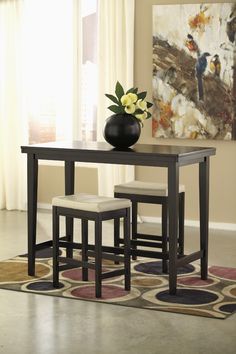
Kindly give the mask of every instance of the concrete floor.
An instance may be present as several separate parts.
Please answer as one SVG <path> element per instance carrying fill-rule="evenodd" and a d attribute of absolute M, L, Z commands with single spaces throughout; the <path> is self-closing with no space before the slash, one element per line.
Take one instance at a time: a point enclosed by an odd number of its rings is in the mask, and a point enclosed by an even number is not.
<path fill-rule="evenodd" d="M 236 354 L 236 314 L 225 320 L 213 319 L 177 314 L 130 308 L 119 306 L 89 302 L 2 290 L 0 288 L 0 353 L 7 354 L 42 354 L 78 353 L 111 354 L 155 354 L 159 353 L 192 354 L 203 354 L 211 352 L 215 354 Z M 26 252 L 26 213 L 22 212 L 0 211 L 0 260 L 7 259 L 21 253 Z M 236 267 L 236 232 L 210 231 L 210 245 L 209 264 L 215 264 Z M 51 232 L 51 215 L 46 212 L 40 212 L 38 220 L 38 238 L 42 240 L 49 239 Z M 186 228 L 186 251 L 196 249 L 199 242 L 197 230 L 193 228 Z M 141 224 L 140 227 L 152 229 L 155 225 L 147 225 Z M 106 223 L 107 230 L 111 230 L 111 223 Z"/>

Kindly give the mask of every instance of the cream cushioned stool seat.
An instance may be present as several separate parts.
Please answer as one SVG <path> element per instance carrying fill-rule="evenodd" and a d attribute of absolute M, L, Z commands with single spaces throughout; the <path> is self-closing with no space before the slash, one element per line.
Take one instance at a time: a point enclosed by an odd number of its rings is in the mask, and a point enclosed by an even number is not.
<path fill-rule="evenodd" d="M 141 195 L 146 194 L 144 195 L 157 196 L 168 196 L 168 188 L 167 184 L 147 182 L 139 181 L 136 180 L 122 184 L 118 185 L 117 184 L 114 188 L 115 193 L 136 194 Z M 185 192 L 185 186 L 183 185 L 179 185 L 179 193 L 184 192 Z"/>
<path fill-rule="evenodd" d="M 131 202 L 127 199 L 123 199 L 108 197 L 104 197 L 95 195 L 91 195 L 83 193 L 71 195 L 63 196 L 57 196 L 52 199 L 52 204 L 55 206 L 68 208 L 75 209 L 84 210 L 94 212 L 98 212 L 96 213 L 112 210 L 114 210 L 131 207 Z"/>
<path fill-rule="evenodd" d="M 125 290 L 130 290 L 130 213 L 131 201 L 128 199 L 112 198 L 86 194 L 80 194 L 54 197 L 52 200 L 53 214 L 53 286 L 59 288 L 59 270 L 64 268 L 58 264 L 60 261 L 67 264 L 69 263 L 74 267 L 78 266 L 82 267 L 82 281 L 88 281 L 88 268 L 95 269 L 95 294 L 98 298 L 102 296 L 102 279 L 121 275 L 125 275 Z M 117 226 L 122 218 L 124 218 L 124 247 L 110 247 L 102 245 L 102 221 L 107 220 L 114 219 Z M 77 218 L 81 219 L 81 229 L 82 243 L 69 242 L 64 238 L 60 238 L 59 221 L 59 216 L 64 216 L 72 218 Z M 59 257 L 59 247 L 64 247 L 67 249 L 82 249 L 82 261 L 80 261 L 66 257 Z M 124 268 L 102 273 L 102 258 L 109 259 L 118 262 L 124 262 Z M 94 221 L 95 225 L 95 240 L 94 245 L 88 245 L 88 220 Z M 89 261 L 89 257 L 95 257 L 95 261 Z"/>
<path fill-rule="evenodd" d="M 168 270 L 167 266 L 168 254 L 168 188 L 167 184 L 147 182 L 134 180 L 123 184 L 117 185 L 114 188 L 114 196 L 117 198 L 127 198 L 131 200 L 132 204 L 132 232 L 131 249 L 132 257 L 135 261 L 138 255 L 145 257 L 158 258 L 162 259 L 162 269 L 165 274 Z M 162 236 L 137 233 L 137 224 L 138 203 L 160 204 L 162 207 Z M 185 185 L 179 185 L 179 223 L 178 246 L 178 251 L 179 255 L 184 255 L 184 209 L 185 189 Z M 115 235 L 114 244 L 117 248 L 123 241 L 120 237 L 119 227 L 118 223 L 115 227 Z M 136 248 L 139 246 L 157 248 L 161 248 L 161 252 Z"/>

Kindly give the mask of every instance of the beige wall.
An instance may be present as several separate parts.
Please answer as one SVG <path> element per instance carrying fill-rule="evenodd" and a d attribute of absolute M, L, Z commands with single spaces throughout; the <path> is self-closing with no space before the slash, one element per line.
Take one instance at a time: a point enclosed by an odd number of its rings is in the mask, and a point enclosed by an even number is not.
<path fill-rule="evenodd" d="M 211 158 L 210 181 L 210 220 L 214 222 L 231 223 L 236 224 L 236 142 L 221 141 L 207 140 L 209 141 L 179 140 L 175 139 L 169 140 L 152 138 L 151 124 L 151 120 L 146 122 L 139 143 L 156 144 L 171 144 L 201 146 L 209 146 L 216 147 L 217 153 L 215 157 Z M 142 90 L 147 90 L 149 95 L 150 100 L 152 96 L 152 5 L 159 4 L 184 3 L 200 3 L 200 1 L 180 1 L 136 0 L 135 47 L 135 85 Z M 180 182 L 186 184 L 186 218 L 192 220 L 198 220 L 198 170 L 196 166 L 188 166 L 181 169 L 180 178 Z M 137 179 L 151 181 L 166 181 L 166 173 L 165 169 L 160 169 L 138 167 L 136 170 Z M 141 209 L 141 214 L 153 216 L 156 215 L 151 208 L 146 207 Z M 218 2 L 216 1 L 207 1 L 210 2 Z"/>
<path fill-rule="evenodd" d="M 64 195 L 64 166 L 57 166 L 39 165 L 39 184 L 38 199 L 39 203 L 44 203 L 51 204 L 52 197 L 59 195 Z M 97 169 L 92 167 L 91 168 L 85 167 L 76 167 L 75 172 L 75 192 L 80 192 L 94 194 L 98 194 L 98 187 L 97 182 L 98 178 L 97 173 Z"/>
<path fill-rule="evenodd" d="M 201 146 L 212 146 L 217 148 L 217 155 L 211 159 L 210 180 L 210 220 L 213 222 L 226 223 L 236 223 L 236 142 L 229 142 L 209 140 L 208 141 L 170 140 L 164 140 L 152 138 L 151 123 L 151 119 L 145 123 L 139 143 L 152 144 L 171 144 Z M 142 90 L 147 90 L 150 101 L 152 96 L 152 88 L 151 84 L 152 78 L 152 5 L 156 4 L 179 3 L 197 3 L 201 2 L 190 0 L 186 2 L 176 1 L 136 0 L 135 33 L 135 85 Z M 63 181 L 63 167 L 58 167 L 40 166 L 39 181 L 39 202 L 44 203 L 50 203 L 53 195 L 64 194 Z M 198 220 L 198 170 L 197 166 L 188 166 L 181 168 L 180 176 L 180 182 L 186 185 L 186 218 L 192 220 Z M 91 193 L 97 193 L 97 170 L 93 168 L 81 168 L 77 170 L 76 185 L 76 190 Z M 166 169 L 136 167 L 136 178 L 147 181 L 166 181 Z M 140 209 L 142 215 L 154 216 L 158 215 L 159 209 L 154 209 L 148 206 L 142 206 Z"/>

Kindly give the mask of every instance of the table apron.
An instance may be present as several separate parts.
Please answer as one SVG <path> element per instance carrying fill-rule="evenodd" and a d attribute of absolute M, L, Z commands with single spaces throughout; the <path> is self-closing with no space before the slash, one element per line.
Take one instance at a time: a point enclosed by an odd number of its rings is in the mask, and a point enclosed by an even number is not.
<path fill-rule="evenodd" d="M 58 153 L 57 155 L 44 153 L 33 153 L 33 158 L 38 160 L 57 161 L 69 161 L 73 162 L 94 163 L 98 164 L 102 163 L 106 164 L 127 165 L 141 166 L 152 167 L 168 167 L 172 164 L 178 162 L 180 167 L 183 166 L 204 162 L 206 156 L 200 157 L 185 157 L 177 161 L 173 157 L 172 159 L 168 158 L 168 160 L 165 158 L 151 158 L 148 156 L 143 157 L 141 156 L 135 156 L 127 158 L 122 157 L 118 158 L 111 155 L 102 157 L 97 155 L 77 154 L 63 154 Z"/>

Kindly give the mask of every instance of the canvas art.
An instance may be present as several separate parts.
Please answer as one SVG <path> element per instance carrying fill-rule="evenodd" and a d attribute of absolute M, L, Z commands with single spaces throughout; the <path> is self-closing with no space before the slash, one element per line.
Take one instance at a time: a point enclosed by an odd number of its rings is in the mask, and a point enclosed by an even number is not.
<path fill-rule="evenodd" d="M 158 5 L 153 5 L 153 124 L 152 129 L 154 137 L 161 138 L 217 139 L 226 140 L 236 140 L 236 111 L 235 107 L 236 97 L 236 52 L 235 48 L 236 40 L 236 3 L 223 3 L 211 4 Z"/>

